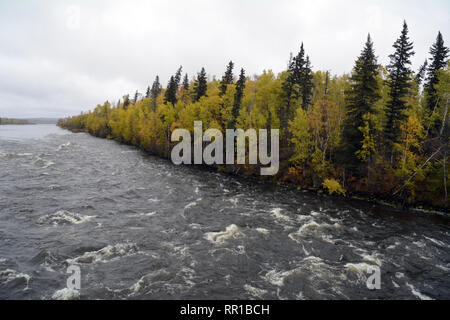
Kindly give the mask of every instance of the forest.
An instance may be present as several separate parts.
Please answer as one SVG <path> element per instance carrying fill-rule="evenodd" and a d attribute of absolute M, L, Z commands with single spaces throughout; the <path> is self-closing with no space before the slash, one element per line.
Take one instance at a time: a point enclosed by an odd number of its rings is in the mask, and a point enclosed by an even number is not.
<path fill-rule="evenodd" d="M 18 125 L 27 124 L 31 124 L 28 120 L 24 119 L 20 119 L 4 118 L 0 117 L 0 125 L 13 124 Z"/>
<path fill-rule="evenodd" d="M 272 182 L 294 185 L 298 188 L 342 196 L 377 200 L 395 204 L 405 208 L 413 206 L 448 211 L 450 202 L 448 192 L 450 175 L 448 166 L 449 148 L 449 114 L 450 76 L 449 49 L 445 45 L 440 31 L 418 71 L 412 70 L 411 58 L 414 54 L 413 44 L 408 35 L 408 27 L 405 21 L 403 27 L 393 47 L 388 66 L 379 65 L 372 40 L 369 34 L 350 74 L 334 75 L 327 71 L 312 71 L 312 60 L 302 43 L 298 54 L 291 54 L 286 70 L 277 74 L 267 69 L 257 76 L 247 77 L 243 68 L 236 72 L 233 61 L 229 62 L 223 75 L 219 79 L 209 77 L 203 67 L 192 79 L 179 67 L 163 89 L 158 75 L 145 93 L 126 94 L 120 101 L 100 103 L 90 112 L 60 120 L 58 126 L 77 132 L 87 132 L 95 136 L 111 139 L 136 146 L 152 154 L 168 158 L 175 143 L 170 142 L 171 132 L 177 128 L 185 128 L 193 132 L 194 121 L 203 121 L 203 129 L 214 128 L 224 131 L 228 128 L 280 129 L 280 168 L 276 176 L 260 177 L 257 165 L 215 165 L 214 169 L 226 173 L 238 174 Z"/>

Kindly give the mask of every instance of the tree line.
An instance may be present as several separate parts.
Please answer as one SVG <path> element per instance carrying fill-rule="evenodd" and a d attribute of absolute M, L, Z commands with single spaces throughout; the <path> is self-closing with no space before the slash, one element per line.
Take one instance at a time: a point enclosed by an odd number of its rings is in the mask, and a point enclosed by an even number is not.
<path fill-rule="evenodd" d="M 0 117 L 0 125 L 13 124 L 31 124 L 28 120 L 24 119 L 18 119 L 8 118 L 4 118 Z"/>
<path fill-rule="evenodd" d="M 128 94 L 114 104 L 107 101 L 90 112 L 60 120 L 59 125 L 70 130 L 88 132 L 96 136 L 110 138 L 133 145 L 163 157 L 168 157 L 173 146 L 170 140 L 171 132 L 178 127 L 193 130 L 194 120 L 203 121 L 203 128 L 215 128 L 223 131 L 228 128 L 280 129 L 280 171 L 273 179 L 279 182 L 295 184 L 302 188 L 327 191 L 333 193 L 371 197 L 399 202 L 404 206 L 412 205 L 448 209 L 450 201 L 448 196 L 449 112 L 450 74 L 449 53 L 440 31 L 429 51 L 429 57 L 418 70 L 412 70 L 413 43 L 408 37 L 408 27 L 405 21 L 400 34 L 394 43 L 389 65 L 383 66 L 378 63 L 372 39 L 369 35 L 351 73 L 338 76 L 325 71 L 313 71 L 311 61 L 302 43 L 298 53 L 291 56 L 286 70 L 276 75 L 270 69 L 253 77 L 246 76 L 243 67 L 235 77 L 234 63 L 230 61 L 221 79 L 209 79 L 204 68 L 191 79 L 179 67 L 163 89 L 158 75 L 142 96 L 137 90 L 131 99 Z M 248 165 L 220 165 L 217 170 L 256 176 L 260 168 Z"/>

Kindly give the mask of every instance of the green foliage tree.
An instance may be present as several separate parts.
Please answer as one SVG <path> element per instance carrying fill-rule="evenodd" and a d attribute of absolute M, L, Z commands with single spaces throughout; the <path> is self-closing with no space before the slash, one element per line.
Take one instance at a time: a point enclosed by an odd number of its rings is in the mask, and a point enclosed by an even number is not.
<path fill-rule="evenodd" d="M 207 77 L 206 72 L 204 68 L 202 68 L 200 72 L 199 72 L 196 80 L 194 84 L 194 101 L 199 101 L 201 97 L 206 96 L 207 88 L 208 87 L 207 82 Z"/>
<path fill-rule="evenodd" d="M 342 164 L 351 169 L 356 169 L 361 163 L 361 158 L 356 157 L 356 153 L 362 149 L 364 141 L 368 135 L 372 135 L 375 125 L 372 120 L 371 115 L 375 114 L 376 110 L 376 102 L 380 99 L 379 86 L 377 81 L 378 71 L 378 65 L 370 35 L 368 35 L 365 46 L 361 54 L 356 61 L 350 80 L 350 89 L 347 93 L 346 98 L 346 117 L 344 123 L 341 154 L 340 155 Z M 365 152 L 365 160 L 368 156 Z M 366 131 L 366 137 L 363 135 Z"/>
<path fill-rule="evenodd" d="M 229 85 L 233 84 L 233 71 L 234 65 L 232 61 L 230 61 L 225 72 L 225 73 L 222 78 L 220 85 L 220 91 L 219 95 L 222 96 L 225 94 L 228 86 Z"/>
<path fill-rule="evenodd" d="M 389 74 L 387 84 L 389 88 L 389 97 L 386 108 L 386 116 L 387 120 L 384 127 L 384 136 L 389 148 L 388 155 L 392 154 L 392 149 L 394 144 L 399 142 L 401 138 L 401 127 L 407 117 L 406 110 L 408 108 L 407 101 L 409 91 L 412 86 L 412 78 L 411 80 L 412 71 L 409 66 L 411 65 L 411 56 L 414 54 L 413 49 L 413 43 L 409 41 L 407 24 L 405 20 L 401 34 L 394 44 L 395 52 L 389 56 L 391 62 L 387 67 Z"/>
<path fill-rule="evenodd" d="M 437 93 L 436 86 L 439 82 L 438 73 L 439 70 L 443 70 L 445 68 L 450 50 L 449 48 L 445 47 L 443 38 L 441 33 L 439 31 L 435 42 L 430 49 L 431 58 L 431 62 L 428 66 L 427 73 L 427 77 L 425 85 L 426 99 L 426 105 L 430 116 L 437 107 L 439 102 Z"/>
<path fill-rule="evenodd" d="M 242 99 L 244 95 L 245 83 L 246 83 L 245 70 L 241 67 L 240 75 L 238 80 L 236 84 L 236 90 L 235 92 L 233 105 L 231 113 L 232 116 L 231 127 L 234 128 L 241 108 Z"/>
<path fill-rule="evenodd" d="M 157 101 L 157 99 L 159 95 L 161 92 L 162 88 L 159 80 L 159 76 L 157 75 L 152 85 L 150 92 L 150 96 L 152 100 L 152 102 L 153 110 L 156 111 Z"/>

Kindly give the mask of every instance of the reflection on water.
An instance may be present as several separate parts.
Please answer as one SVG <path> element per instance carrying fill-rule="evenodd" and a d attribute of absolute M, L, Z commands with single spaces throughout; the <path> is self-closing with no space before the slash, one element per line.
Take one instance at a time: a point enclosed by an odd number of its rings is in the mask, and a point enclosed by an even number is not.
<path fill-rule="evenodd" d="M 54 298 L 109 299 L 360 299 L 450 299 L 450 238 L 449 219 L 439 215 L 401 213 L 370 204 L 299 192 L 287 188 L 264 185 L 187 166 L 174 166 L 170 162 L 147 155 L 131 147 L 80 133 L 74 135 L 54 126 L 0 126 L 0 299 L 50 299 Z M 81 296 L 66 288 L 67 267 L 73 264 L 81 267 Z M 366 288 L 367 271 L 375 266 L 381 269 L 381 290 L 370 290 Z"/>

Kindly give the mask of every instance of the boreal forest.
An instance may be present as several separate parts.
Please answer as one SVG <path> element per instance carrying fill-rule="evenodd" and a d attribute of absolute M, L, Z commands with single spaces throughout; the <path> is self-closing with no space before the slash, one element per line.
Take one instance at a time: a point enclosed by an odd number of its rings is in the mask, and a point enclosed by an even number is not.
<path fill-rule="evenodd" d="M 280 129 L 280 169 L 276 176 L 260 177 L 258 165 L 215 165 L 218 171 L 249 176 L 278 183 L 294 185 L 298 188 L 318 191 L 342 196 L 375 199 L 405 207 L 426 207 L 447 211 L 449 207 L 449 109 L 450 87 L 449 50 L 440 31 L 418 71 L 412 69 L 411 58 L 414 54 L 414 45 L 408 34 L 408 27 L 405 21 L 395 42 L 387 65 L 380 65 L 370 35 L 361 41 L 362 49 L 348 74 L 334 75 L 314 65 L 314 57 L 308 56 L 308 48 L 301 43 L 298 53 L 291 54 L 286 70 L 277 74 L 270 70 L 264 70 L 260 75 L 250 76 L 230 60 L 223 75 L 218 78 L 209 76 L 203 67 L 197 75 L 184 74 L 181 65 L 164 88 L 158 75 L 144 93 L 127 94 L 118 101 L 100 103 L 90 112 L 60 120 L 59 126 L 75 131 L 84 131 L 96 136 L 115 140 L 136 146 L 152 154 L 168 158 L 175 143 L 170 141 L 171 132 L 178 127 L 193 130 L 194 121 L 202 121 L 204 130 L 214 128 L 224 131 L 229 128 Z M 157 75 L 157 70 L 148 70 L 149 74 Z"/>

